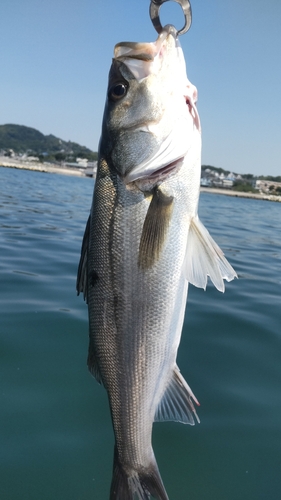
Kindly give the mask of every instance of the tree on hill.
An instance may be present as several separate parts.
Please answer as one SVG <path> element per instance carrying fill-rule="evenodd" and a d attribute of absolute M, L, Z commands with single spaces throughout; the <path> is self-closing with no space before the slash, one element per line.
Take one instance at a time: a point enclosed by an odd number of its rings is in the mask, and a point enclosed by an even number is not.
<path fill-rule="evenodd" d="M 97 160 L 97 154 L 88 148 L 71 141 L 65 141 L 56 137 L 52 134 L 48 135 L 44 135 L 39 131 L 33 128 L 14 124 L 0 125 L 0 149 L 7 150 L 11 149 L 16 153 L 20 154 L 28 153 L 37 156 L 42 159 L 54 159 L 57 154 L 61 153 L 61 159 L 74 159 L 77 157 L 93 160 Z"/>
<path fill-rule="evenodd" d="M 275 176 L 277 177 L 271 176 L 259 176 L 258 179 L 260 180 L 276 182 L 281 182 L 281 176 Z"/>

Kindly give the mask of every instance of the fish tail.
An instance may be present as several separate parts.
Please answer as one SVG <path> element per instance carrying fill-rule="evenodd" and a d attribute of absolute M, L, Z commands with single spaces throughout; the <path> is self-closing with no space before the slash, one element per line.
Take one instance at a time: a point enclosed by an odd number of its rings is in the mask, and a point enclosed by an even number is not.
<path fill-rule="evenodd" d="M 152 497 L 158 500 L 169 500 L 162 481 L 156 462 L 147 468 L 142 468 L 139 470 L 132 470 L 128 472 L 123 468 L 119 460 L 117 449 L 115 445 L 113 473 L 110 494 L 110 500 L 148 500 Z"/>

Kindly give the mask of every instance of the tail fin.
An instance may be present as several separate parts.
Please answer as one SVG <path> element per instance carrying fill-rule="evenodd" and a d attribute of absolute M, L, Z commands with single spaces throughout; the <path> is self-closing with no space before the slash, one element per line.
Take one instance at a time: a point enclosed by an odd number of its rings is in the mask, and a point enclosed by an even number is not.
<path fill-rule="evenodd" d="M 144 468 L 139 470 L 133 471 L 130 474 L 126 472 L 120 463 L 116 446 L 115 447 L 113 473 L 110 494 L 110 500 L 149 500 L 151 496 L 157 500 L 169 500 L 163 484 L 160 475 L 156 462 L 146 469 Z"/>

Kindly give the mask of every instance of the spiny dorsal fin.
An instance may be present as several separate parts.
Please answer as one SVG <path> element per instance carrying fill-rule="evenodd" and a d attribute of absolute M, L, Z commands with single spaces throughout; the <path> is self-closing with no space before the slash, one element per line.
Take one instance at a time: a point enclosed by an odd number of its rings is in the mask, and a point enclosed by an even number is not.
<path fill-rule="evenodd" d="M 192 399 L 199 405 L 197 400 L 192 391 L 180 373 L 178 367 L 175 367 L 170 381 L 155 414 L 154 421 L 175 421 L 187 424 L 194 425 L 194 415 L 198 422 L 200 422 L 195 410 Z"/>
<path fill-rule="evenodd" d="M 84 299 L 87 303 L 87 269 L 88 249 L 90 233 L 91 216 L 89 216 L 86 226 L 83 239 L 81 250 L 81 255 L 79 263 L 77 276 L 76 287 L 77 292 L 78 296 L 82 291 L 83 293 Z"/>
<path fill-rule="evenodd" d="M 153 196 L 148 209 L 144 223 L 140 242 L 138 263 L 141 268 L 146 269 L 151 268 L 157 261 L 159 259 L 169 225 L 172 213 L 173 201 L 173 197 L 166 196 L 157 186 L 153 191 Z"/>
<path fill-rule="evenodd" d="M 236 273 L 225 257 L 222 251 L 212 238 L 207 230 L 197 216 L 192 219 L 189 231 L 183 271 L 186 278 L 191 284 L 201 288 L 206 289 L 208 275 L 215 286 L 219 291 L 224 292 L 225 289 L 224 280 L 230 281 L 237 277 Z"/>

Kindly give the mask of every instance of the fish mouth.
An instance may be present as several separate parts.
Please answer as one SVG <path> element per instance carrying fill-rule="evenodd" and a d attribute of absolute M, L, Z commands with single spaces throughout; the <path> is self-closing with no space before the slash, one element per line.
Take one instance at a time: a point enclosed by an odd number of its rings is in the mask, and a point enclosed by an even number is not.
<path fill-rule="evenodd" d="M 115 45 L 114 52 L 114 58 L 118 60 L 135 59 L 147 62 L 153 61 L 156 56 L 163 50 L 163 45 L 167 42 L 167 38 L 172 35 L 176 47 L 177 37 L 175 30 L 173 26 L 168 25 L 165 26 L 155 42 L 120 42 Z"/>
<path fill-rule="evenodd" d="M 136 80 L 140 81 L 152 74 L 157 74 L 162 64 L 163 59 L 167 50 L 167 45 L 173 45 L 176 50 L 179 44 L 175 31 L 172 26 L 166 26 L 160 34 L 155 42 L 144 43 L 126 42 L 121 42 L 114 46 L 114 59 L 124 63 L 134 76 Z"/>

